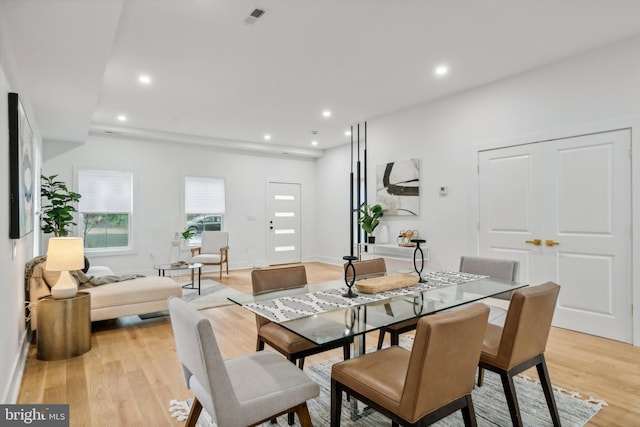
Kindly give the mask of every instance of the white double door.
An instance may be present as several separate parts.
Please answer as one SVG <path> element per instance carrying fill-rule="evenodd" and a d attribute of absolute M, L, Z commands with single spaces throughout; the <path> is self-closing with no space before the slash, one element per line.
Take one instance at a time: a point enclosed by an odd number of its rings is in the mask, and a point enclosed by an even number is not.
<path fill-rule="evenodd" d="M 631 279 L 631 194 L 630 130 L 625 129 L 479 152 L 479 247 L 481 255 L 520 260 L 520 281 L 532 285 L 553 281 L 561 285 L 561 289 L 553 325 L 626 342 L 632 342 Z"/>

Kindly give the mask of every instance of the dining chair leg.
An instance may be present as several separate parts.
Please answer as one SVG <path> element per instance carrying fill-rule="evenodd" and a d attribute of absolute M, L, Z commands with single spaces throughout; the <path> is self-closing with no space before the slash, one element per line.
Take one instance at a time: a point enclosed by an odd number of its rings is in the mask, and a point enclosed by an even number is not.
<path fill-rule="evenodd" d="M 465 397 L 466 401 L 466 406 L 461 409 L 464 422 L 466 427 L 477 427 L 477 421 L 471 395 L 468 395 Z"/>
<path fill-rule="evenodd" d="M 536 366 L 538 374 L 543 390 L 553 423 L 554 427 L 560 427 L 561 425 L 559 415 L 554 397 L 553 390 L 545 360 L 544 355 L 541 355 L 541 360 Z"/>
<path fill-rule="evenodd" d="M 512 377 L 509 372 L 504 371 L 499 373 L 500 374 L 511 418 L 514 427 L 521 427 L 523 426 L 520 412 L 514 383 Z"/>
<path fill-rule="evenodd" d="M 198 399 L 194 397 L 188 417 L 186 420 L 185 427 L 195 427 L 197 423 L 198 419 L 203 408 L 202 405 Z"/>
<path fill-rule="evenodd" d="M 385 330 L 380 328 L 379 333 L 377 348 L 379 350 L 381 349 L 383 344 L 385 335 Z"/>
<path fill-rule="evenodd" d="M 399 336 L 400 334 L 394 331 L 391 331 L 390 334 L 390 344 L 391 346 L 396 345 L 396 346 L 399 345 Z"/>
<path fill-rule="evenodd" d="M 478 367 L 478 372 L 477 385 L 478 387 L 482 387 L 483 386 L 484 376 L 484 368 L 480 367 Z"/>
<path fill-rule="evenodd" d="M 296 412 L 298 415 L 301 427 L 312 427 L 312 424 L 307 404 L 306 405 L 306 402 L 299 406 Z"/>
<path fill-rule="evenodd" d="M 331 401 L 330 424 L 331 427 L 340 427 L 340 423 L 342 403 L 342 390 L 338 382 L 331 378 Z"/>

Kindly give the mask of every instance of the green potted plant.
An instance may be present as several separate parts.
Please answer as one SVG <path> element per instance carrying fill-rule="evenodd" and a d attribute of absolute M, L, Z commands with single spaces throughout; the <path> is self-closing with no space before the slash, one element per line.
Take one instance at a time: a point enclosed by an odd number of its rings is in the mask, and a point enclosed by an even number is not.
<path fill-rule="evenodd" d="M 195 231 L 191 228 L 186 228 L 181 234 L 182 238 L 186 241 L 190 239 L 195 235 Z"/>
<path fill-rule="evenodd" d="M 372 205 L 374 206 L 364 204 L 359 211 L 360 215 L 358 219 L 358 223 L 360 224 L 362 229 L 368 234 L 368 243 L 375 243 L 375 238 L 372 234 L 375 229 L 379 224 L 379 218 L 383 216 L 383 210 L 380 204 Z"/>
<path fill-rule="evenodd" d="M 55 237 L 65 237 L 69 235 L 71 231 L 71 226 L 77 225 L 74 221 L 73 213 L 77 211 L 74 205 L 80 200 L 81 195 L 69 190 L 65 182 L 56 180 L 58 175 L 47 176 L 41 175 L 41 193 L 42 201 L 41 230 L 45 233 L 53 233 Z"/>

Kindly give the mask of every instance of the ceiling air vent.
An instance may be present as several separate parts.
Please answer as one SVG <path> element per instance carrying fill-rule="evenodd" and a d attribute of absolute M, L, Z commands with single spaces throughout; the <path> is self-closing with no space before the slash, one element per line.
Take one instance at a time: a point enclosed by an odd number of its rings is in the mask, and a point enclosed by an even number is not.
<path fill-rule="evenodd" d="M 245 25 L 246 24 L 252 25 L 266 13 L 266 11 L 262 9 L 256 8 L 247 16 L 247 17 L 244 21 Z"/>

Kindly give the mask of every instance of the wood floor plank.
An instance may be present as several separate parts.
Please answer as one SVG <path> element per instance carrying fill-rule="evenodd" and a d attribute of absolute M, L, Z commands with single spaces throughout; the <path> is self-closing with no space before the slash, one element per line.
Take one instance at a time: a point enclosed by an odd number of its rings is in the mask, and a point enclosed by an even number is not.
<path fill-rule="evenodd" d="M 168 316 L 145 320 L 133 316 L 124 318 L 92 323 L 92 350 L 81 356 L 65 361 L 50 362 L 37 360 L 34 344 L 29 350 L 18 401 L 20 403 L 69 403 L 71 407 L 71 426 L 86 427 L 151 425 L 156 426 L 183 426 L 168 413 L 169 402 L 172 398 L 183 400 L 193 395 L 185 386 Z M 545 355 L 552 382 L 565 389 L 582 393 L 584 399 L 593 396 L 609 403 L 587 424 L 591 426 L 637 426 L 640 416 L 640 347 L 552 327 Z M 256 335 L 255 316 L 238 306 L 230 305 L 201 311 L 211 320 L 223 357 L 228 358 L 254 351 Z M 308 281 L 315 282 L 342 278 L 342 267 L 319 263 L 306 263 Z M 238 270 L 223 276 L 222 283 L 244 292 L 250 292 L 250 270 Z M 308 357 L 306 364 L 341 356 L 341 349 Z M 367 335 L 367 344 L 374 344 L 377 340 L 377 332 Z M 526 372 L 533 377 L 537 376 L 534 370 Z M 211 278 L 218 281 L 217 272 Z"/>

